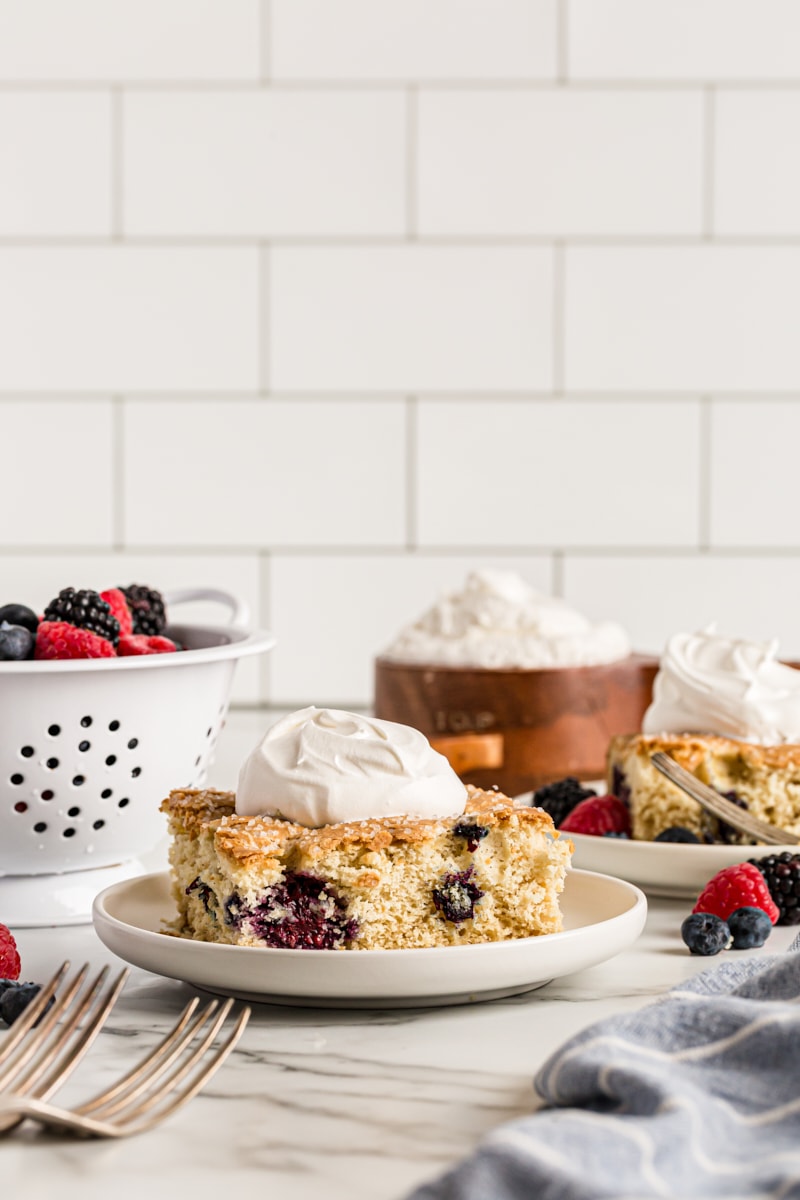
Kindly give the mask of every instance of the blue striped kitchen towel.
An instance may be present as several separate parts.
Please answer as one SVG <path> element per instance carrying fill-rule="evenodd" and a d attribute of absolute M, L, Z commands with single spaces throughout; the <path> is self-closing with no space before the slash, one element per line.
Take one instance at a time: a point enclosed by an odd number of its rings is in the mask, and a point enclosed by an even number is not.
<path fill-rule="evenodd" d="M 706 971 L 642 1010 L 601 1021 L 575 1037 L 549 1059 L 534 1082 L 547 1107 L 494 1131 L 470 1158 L 442 1178 L 416 1191 L 410 1200 L 644 1200 L 655 1196 L 687 1200 L 707 1197 L 800 1199 L 800 940 L 787 955 L 739 958 Z"/>

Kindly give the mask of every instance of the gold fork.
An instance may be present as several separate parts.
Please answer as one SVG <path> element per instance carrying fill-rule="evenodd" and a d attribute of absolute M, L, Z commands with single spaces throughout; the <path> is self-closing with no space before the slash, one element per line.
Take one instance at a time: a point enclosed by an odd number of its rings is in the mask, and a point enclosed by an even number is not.
<path fill-rule="evenodd" d="M 68 1110 L 47 1102 L 75 1069 L 103 1027 L 124 986 L 129 972 L 124 970 L 103 990 L 110 968 L 105 967 L 87 986 L 88 963 L 58 992 L 70 966 L 65 962 L 0 1040 L 0 1134 L 9 1132 L 26 1119 L 84 1136 L 123 1137 L 152 1128 L 191 1099 L 215 1073 L 236 1045 L 250 1017 L 250 1007 L 243 1007 L 226 1037 L 215 1048 L 214 1043 L 235 1004 L 231 998 L 221 1005 L 213 999 L 198 1014 L 199 999 L 195 997 L 187 1004 L 174 1027 L 139 1064 L 92 1100 Z"/>

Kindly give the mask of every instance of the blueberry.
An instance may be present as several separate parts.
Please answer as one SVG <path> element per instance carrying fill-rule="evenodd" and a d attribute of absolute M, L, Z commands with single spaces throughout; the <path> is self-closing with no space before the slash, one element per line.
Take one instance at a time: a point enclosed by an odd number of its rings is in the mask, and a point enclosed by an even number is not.
<path fill-rule="evenodd" d="M 732 942 L 731 932 L 727 923 L 714 914 L 700 913 L 693 913 L 684 920 L 681 927 L 681 936 L 692 954 L 706 956 L 715 955 L 724 949 L 729 948 Z"/>
<path fill-rule="evenodd" d="M 0 624 L 0 661 L 15 661 L 24 660 L 32 657 L 35 640 L 34 635 L 25 627 L 18 625 L 12 625 L 5 621 Z"/>
<path fill-rule="evenodd" d="M 654 841 L 659 842 L 684 843 L 689 843 L 700 844 L 700 838 L 693 832 L 685 827 L 677 826 L 672 826 L 664 830 L 655 837 Z"/>
<path fill-rule="evenodd" d="M 627 832 L 621 831 L 609 831 L 602 834 L 603 837 L 608 838 L 614 838 L 618 839 L 629 840 L 629 836 Z"/>
<path fill-rule="evenodd" d="M 750 906 L 737 908 L 729 917 L 727 922 L 733 938 L 732 949 L 749 949 L 762 946 L 770 935 L 772 928 L 772 923 L 768 915 L 761 908 Z"/>
<path fill-rule="evenodd" d="M 473 870 L 471 866 L 467 871 L 446 874 L 438 885 L 432 889 L 432 897 L 435 908 L 445 919 L 457 924 L 465 920 L 473 918 L 475 905 L 485 894 L 472 880 Z"/>
<path fill-rule="evenodd" d="M 35 634 L 40 620 L 34 611 L 24 605 L 12 603 L 0 606 L 0 623 L 5 622 L 11 625 L 20 626 Z"/>
<path fill-rule="evenodd" d="M 474 852 L 477 848 L 480 841 L 486 837 L 489 833 L 489 828 L 467 820 L 457 822 L 453 829 L 453 834 L 457 837 L 463 838 L 467 844 L 467 848 L 470 852 Z"/>
<path fill-rule="evenodd" d="M 9 1027 L 24 1011 L 30 1002 L 34 999 L 41 989 L 41 985 L 34 983 L 27 982 L 17 984 L 4 990 L 0 998 L 0 1016 Z"/>

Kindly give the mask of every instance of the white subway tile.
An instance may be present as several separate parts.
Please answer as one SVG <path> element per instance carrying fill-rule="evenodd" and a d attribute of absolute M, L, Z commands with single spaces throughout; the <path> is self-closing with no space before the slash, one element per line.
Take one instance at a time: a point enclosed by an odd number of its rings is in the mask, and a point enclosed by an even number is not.
<path fill-rule="evenodd" d="M 271 254 L 271 378 L 275 390 L 468 389 L 547 389 L 552 379 L 552 259 L 550 249 L 507 247 L 279 247 Z"/>
<path fill-rule="evenodd" d="M 14 602 L 27 604 L 39 613 L 62 587 L 90 588 L 99 592 L 111 587 L 146 584 L 166 593 L 181 588 L 197 587 L 221 589 L 246 602 L 250 610 L 249 628 L 264 627 L 258 557 L 241 555 L 143 554 L 109 551 L 102 553 L 57 553 L 35 555 L 6 553 L 0 555 L 0 573 L 3 579 L 3 603 Z M 228 623 L 227 610 L 216 603 L 206 601 L 168 607 L 168 617 L 178 623 L 223 625 Z M 259 685 L 259 657 L 242 659 L 236 666 L 232 695 L 234 702 L 255 703 L 264 698 Z"/>
<path fill-rule="evenodd" d="M 405 539 L 405 411 L 402 402 L 336 401 L 205 401 L 134 403 L 125 406 L 126 479 L 126 541 L 137 545 L 400 545 Z M 176 470 L 176 446 L 185 467 Z"/>
<path fill-rule="evenodd" d="M 758 400 L 751 402 L 715 402 L 712 408 L 711 433 L 711 545 L 719 546 L 800 546 L 800 526 L 796 517 L 800 506 L 800 477 L 797 470 L 797 446 L 800 441 L 800 405 L 795 401 L 776 401 Z"/>
<path fill-rule="evenodd" d="M 276 78 L 357 79 L 457 78 L 461 79 L 554 78 L 557 62 L 557 0 L 271 0 L 271 65 Z"/>
<path fill-rule="evenodd" d="M 125 102 L 125 229 L 135 234 L 300 235 L 400 234 L 404 229 L 406 201 L 405 96 L 399 91 L 233 91 L 130 93 Z"/>
<path fill-rule="evenodd" d="M 755 556 L 667 555 L 661 557 L 645 554 L 640 557 L 583 557 L 567 555 L 564 561 L 564 598 L 594 618 L 601 614 L 619 620 L 630 633 L 635 648 L 643 652 L 660 654 L 669 636 L 677 632 L 694 632 L 715 621 L 720 632 L 757 641 L 780 637 L 782 656 L 800 658 L 800 626 L 796 617 L 800 558 Z"/>
<path fill-rule="evenodd" d="M 0 327 L 4 343 L 0 363 L 0 390 L 186 390 L 251 389 L 257 387 L 257 254 L 256 249 L 143 247 L 58 247 L 0 247 Z"/>
<path fill-rule="evenodd" d="M 580 247 L 567 250 L 565 381 L 570 390 L 617 390 L 702 391 L 797 390 L 800 385 L 800 350 L 795 317 L 800 247 L 708 246 L 688 247 Z"/>
<path fill-rule="evenodd" d="M 111 105 L 109 97 L 96 93 L 56 92 L 7 92 L 0 94 L 0 236 L 107 235 L 111 227 Z"/>
<path fill-rule="evenodd" d="M 273 628 L 278 640 L 271 662 L 273 703 L 292 706 L 309 703 L 366 706 L 373 702 L 373 658 L 384 650 L 400 630 L 421 615 L 445 593 L 460 590 L 469 571 L 486 565 L 517 571 L 535 587 L 549 594 L 552 584 L 550 560 L 544 556 L 503 557 L 386 555 L 356 556 L 276 556 L 271 561 L 271 605 Z"/>
<path fill-rule="evenodd" d="M 642 92 L 634 97 L 627 91 L 553 89 L 542 91 L 423 91 L 419 103 L 419 231 L 426 234 L 494 234 L 498 235 L 700 233 L 702 213 L 702 99 L 699 92 Z"/>
<path fill-rule="evenodd" d="M 112 0 L 0 0 L 0 78 L 14 80 L 187 80 L 255 78 L 259 71 L 259 0 Z"/>
<path fill-rule="evenodd" d="M 103 401 L 81 401 L 47 402 L 14 400 L 0 403 L 0 419 L 5 450 L 0 478 L 0 511 L 7 515 L 0 530 L 0 546 L 56 546 L 63 543 L 80 546 L 111 544 L 113 515 L 112 474 L 113 453 L 111 404 Z"/>
<path fill-rule="evenodd" d="M 716 99 L 714 217 L 714 231 L 721 234 L 769 235 L 796 234 L 800 232 L 800 164 L 796 150 L 800 136 L 800 93 L 792 90 L 745 91 L 739 92 L 721 90 Z"/>
<path fill-rule="evenodd" d="M 568 59 L 571 78 L 668 79 L 688 80 L 798 78 L 797 48 L 800 37 L 800 8 L 791 0 L 693 0 L 570 0 L 568 7 Z"/>
<path fill-rule="evenodd" d="M 640 404 L 623 402 L 497 401 L 457 406 L 449 402 L 426 401 L 419 407 L 418 526 L 420 545 L 590 546 L 695 544 L 698 533 L 699 414 L 695 403 L 675 401 Z"/>

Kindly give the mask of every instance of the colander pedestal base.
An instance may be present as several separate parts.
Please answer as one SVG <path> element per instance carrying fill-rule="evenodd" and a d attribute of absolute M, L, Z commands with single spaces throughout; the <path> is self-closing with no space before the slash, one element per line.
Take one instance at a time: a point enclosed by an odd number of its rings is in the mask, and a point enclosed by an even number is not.
<path fill-rule="evenodd" d="M 146 873 L 144 865 L 136 859 L 113 866 L 56 874 L 0 876 L 0 920 L 12 929 L 85 924 L 91 923 L 91 911 L 94 898 L 102 890 L 111 885 Z"/>

